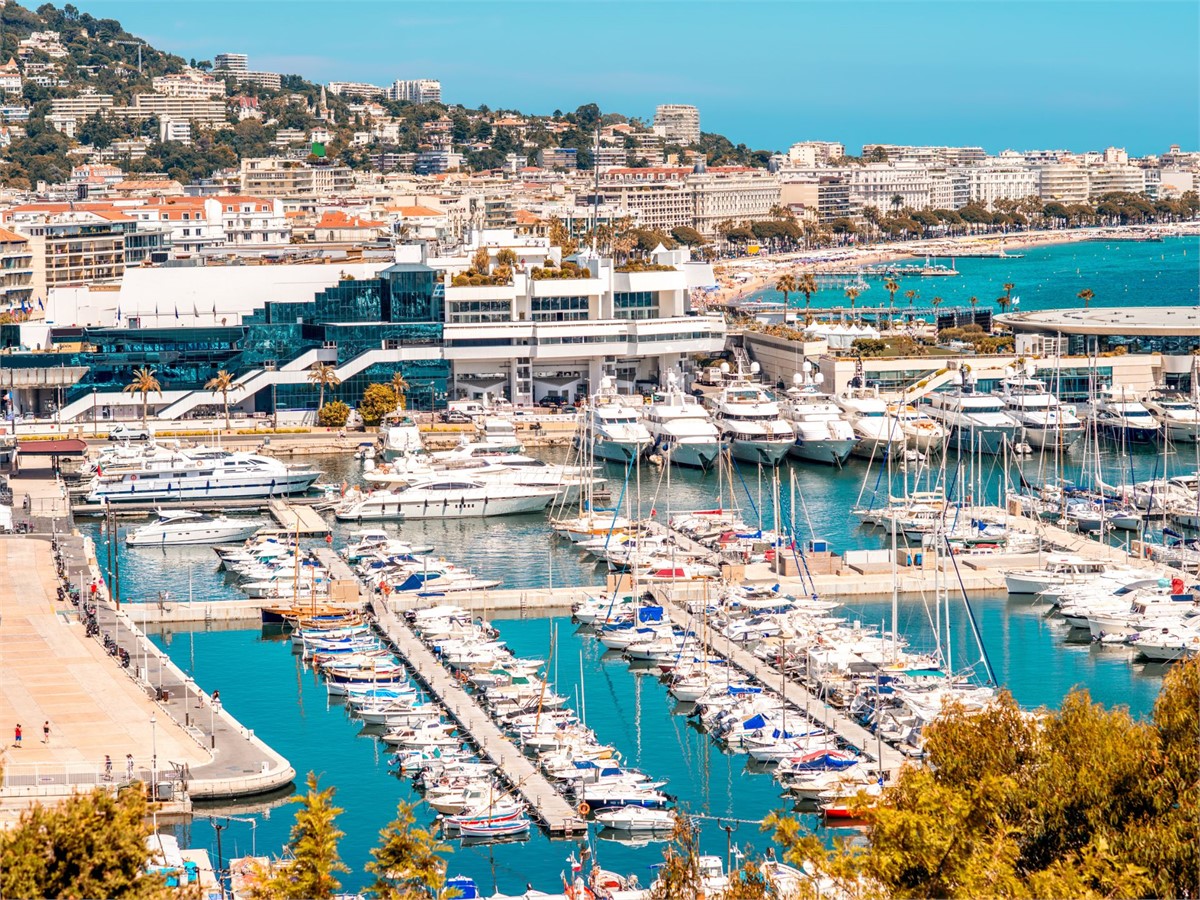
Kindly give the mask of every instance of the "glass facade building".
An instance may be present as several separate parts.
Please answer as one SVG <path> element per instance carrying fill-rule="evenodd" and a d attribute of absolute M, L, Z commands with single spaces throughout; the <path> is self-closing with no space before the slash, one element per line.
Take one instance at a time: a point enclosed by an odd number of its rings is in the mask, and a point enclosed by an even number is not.
<path fill-rule="evenodd" d="M 130 383 L 137 368 L 152 368 L 164 391 L 202 391 L 206 382 L 224 368 L 240 381 L 255 370 L 280 368 L 313 349 L 336 351 L 336 366 L 342 366 L 368 351 L 441 345 L 444 294 L 437 270 L 418 264 L 398 264 L 382 271 L 376 279 L 345 280 L 319 293 L 309 302 L 267 302 L 236 325 L 190 326 L 167 328 L 114 327 L 54 328 L 50 339 L 61 352 L 3 354 L 0 368 L 83 366 L 88 370 L 83 379 L 67 391 L 66 404 L 95 392 L 117 392 Z M 371 365 L 325 392 L 326 400 L 338 399 L 354 407 L 369 383 L 390 383 L 394 374 L 401 373 L 409 383 L 409 407 L 430 409 L 444 404 L 448 396 L 449 362 L 420 359 Z M 261 389 L 253 400 L 254 411 L 270 413 L 276 408 L 315 409 L 319 397 L 315 386 L 306 383 Z M 5 332 L 0 338 L 10 342 L 15 336 Z"/>

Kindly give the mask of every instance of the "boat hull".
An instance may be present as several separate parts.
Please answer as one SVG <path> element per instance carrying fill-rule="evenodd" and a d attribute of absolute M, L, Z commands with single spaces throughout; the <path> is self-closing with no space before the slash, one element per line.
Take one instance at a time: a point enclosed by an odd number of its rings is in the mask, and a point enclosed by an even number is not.
<path fill-rule="evenodd" d="M 320 472 L 304 471 L 278 476 L 264 480 L 259 477 L 240 483 L 214 483 L 209 479 L 185 477 L 173 482 L 168 479 L 133 481 L 95 490 L 87 495 L 88 502 L 113 503 L 193 500 L 244 499 L 290 496 L 307 492 L 319 476 Z"/>
<path fill-rule="evenodd" d="M 127 544 L 131 546 L 172 546 L 212 544 L 244 540 L 250 537 L 263 526 L 261 522 L 244 524 L 204 527 L 172 533 L 166 530 L 151 532 L 145 529 L 129 534 Z"/>
<path fill-rule="evenodd" d="M 664 447 L 662 451 L 669 462 L 675 465 L 687 468 L 695 468 L 706 472 L 714 465 L 720 454 L 720 445 L 713 441 L 712 443 L 675 443 L 668 448 Z"/>
<path fill-rule="evenodd" d="M 1055 427 L 1025 425 L 1024 430 L 1024 435 L 1026 442 L 1036 449 L 1052 449 L 1069 450 L 1080 440 L 1083 434 L 1083 430 L 1081 426 L 1062 429 Z"/>
<path fill-rule="evenodd" d="M 365 521 L 475 518 L 540 512 L 546 508 L 551 498 L 548 492 L 521 497 L 492 498 L 487 496 L 479 497 L 444 498 L 441 502 L 427 500 L 376 504 L 357 511 L 351 510 L 335 513 L 340 521 Z"/>
<path fill-rule="evenodd" d="M 741 462 L 756 465 L 760 464 L 772 467 L 778 466 L 787 454 L 793 445 L 793 441 L 783 440 L 763 440 L 741 439 L 734 438 L 731 443 L 731 451 L 733 458 Z"/>
<path fill-rule="evenodd" d="M 952 427 L 948 445 L 964 453 L 980 453 L 990 455 L 999 455 L 1004 453 L 1006 445 L 1010 447 L 1016 443 L 1019 430 L 1017 427 L 956 425 Z"/>
<path fill-rule="evenodd" d="M 837 439 L 807 440 L 798 437 L 788 451 L 792 457 L 811 462 L 840 466 L 847 460 L 859 442 L 857 439 L 835 440 Z"/>

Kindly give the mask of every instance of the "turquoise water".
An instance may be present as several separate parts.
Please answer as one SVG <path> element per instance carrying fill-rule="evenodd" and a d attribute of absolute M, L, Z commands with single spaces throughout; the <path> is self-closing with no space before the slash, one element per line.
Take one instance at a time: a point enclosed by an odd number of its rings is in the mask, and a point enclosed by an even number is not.
<path fill-rule="evenodd" d="M 937 294 L 944 298 L 943 308 L 967 305 L 968 297 L 977 296 L 981 308 L 990 305 L 1004 293 L 1004 283 L 1014 283 L 1013 297 L 1020 297 L 1019 310 L 1039 310 L 1082 306 L 1076 295 L 1086 287 L 1094 291 L 1093 307 L 1200 304 L 1200 236 L 1169 238 L 1160 243 L 1126 242 L 1084 242 L 1026 249 L 1022 258 L 992 259 L 964 258 L 953 261 L 961 276 L 931 278 L 897 277 L 896 307 L 903 310 L 909 303 L 903 294 L 910 289 L 920 292 L 914 306 L 928 308 L 930 299 Z M 815 309 L 845 305 L 844 287 L 828 287 L 813 295 L 812 305 Z M 857 301 L 859 307 L 886 306 L 888 297 L 880 279 L 868 279 L 871 286 Z M 782 294 L 769 287 L 752 295 L 753 299 L 782 301 Z M 792 294 L 792 304 L 803 306 L 803 297 Z M 935 258 L 934 262 L 949 264 L 951 258 Z"/>
<path fill-rule="evenodd" d="M 337 706 L 329 703 L 322 685 L 282 643 L 254 630 L 172 632 L 157 638 L 174 660 L 208 690 L 219 689 L 226 708 L 291 761 L 302 778 L 311 769 L 338 788 L 343 855 L 353 871 L 344 881 L 350 889 L 364 885 L 363 865 L 399 799 L 418 799 L 407 783 L 387 773 L 386 752 Z M 741 820 L 733 841 L 762 849 L 766 842 L 753 823 L 784 804 L 771 777 L 748 769 L 743 758 L 723 753 L 683 718 L 658 680 L 635 673 L 564 618 L 498 621 L 502 636 L 519 655 L 546 657 L 552 628 L 557 628 L 560 648 L 555 680 L 558 691 L 586 701 L 587 723 L 631 761 L 667 784 L 682 806 L 703 816 L 702 849 L 724 856 L 727 841 L 718 819 Z M 1095 305 L 1196 304 L 1200 241 L 1192 237 L 1155 244 L 1079 244 L 1031 250 L 1020 260 L 959 260 L 962 278 L 938 280 L 936 288 L 951 306 L 974 294 L 989 303 L 1011 279 L 1024 310 L 1077 304 L 1075 294 L 1086 285 L 1096 292 Z M 972 602 L 996 680 L 1027 707 L 1056 706 L 1072 687 L 1084 684 L 1101 703 L 1127 705 L 1137 715 L 1148 714 L 1161 683 L 1162 667 L 1134 663 L 1125 648 L 1066 643 L 1064 630 L 1027 601 L 988 596 Z M 568 543 L 553 539 L 544 515 L 477 521 L 408 523 L 395 531 L 410 541 L 435 544 L 438 553 L 513 587 L 600 585 L 606 573 Z M 781 508 L 801 538 L 824 537 L 838 550 L 885 546 L 882 534 L 862 528 L 846 514 L 864 492 L 888 490 L 856 459 L 841 470 L 796 464 L 781 469 Z M 626 490 L 622 504 L 647 512 L 736 505 L 750 523 L 772 526 L 770 478 L 739 468 L 732 492 L 713 475 L 673 470 L 670 476 L 646 465 Z M 216 571 L 215 556 L 207 549 L 132 550 L 118 547 L 126 598 L 152 599 L 163 589 L 178 598 L 217 599 L 240 596 Z M 553 892 L 574 842 L 553 842 L 536 832 L 527 843 L 455 849 L 450 872 L 470 874 L 487 888 L 518 894 L 527 885 Z M 279 852 L 293 823 L 292 811 L 280 800 L 198 812 L 194 823 L 180 828 L 185 842 L 217 850 L 209 813 L 228 828 L 223 835 L 224 858 L 250 852 L 253 838 L 259 853 Z M 601 865 L 650 880 L 649 866 L 660 859 L 661 845 L 628 846 L 602 840 L 595 844 Z M 984 668 L 962 604 L 949 607 L 955 668 Z M 898 628 L 918 650 L 932 646 L 932 614 L 922 600 L 901 603 Z M 1108 480 L 1149 478 L 1162 472 L 1159 454 L 1137 451 L 1130 463 L 1105 450 L 1103 457 Z M 849 617 L 882 624 L 890 619 L 890 601 L 857 602 L 841 611 Z M 361 464 L 343 457 L 316 458 L 332 482 L 357 480 Z M 997 460 L 986 460 L 978 479 L 989 499 L 998 499 L 1004 479 Z M 624 486 L 624 471 L 612 465 L 606 470 L 615 504 Z M 1021 464 L 1030 481 L 1054 475 L 1034 458 Z M 927 279 L 907 279 L 900 289 L 918 288 L 926 301 L 936 287 Z M 813 297 L 816 307 L 842 303 L 839 289 Z M 1194 458 L 1171 459 L 1171 473 L 1196 469 Z M 865 306 L 887 301 L 878 285 L 862 298 Z M 98 538 L 101 560 L 105 557 L 104 538 L 94 525 L 82 528 Z M 348 527 L 334 528 L 336 545 L 344 543 Z M 1064 475 L 1078 474 L 1078 460 L 1068 460 Z M 792 472 L 798 501 L 790 512 Z"/>

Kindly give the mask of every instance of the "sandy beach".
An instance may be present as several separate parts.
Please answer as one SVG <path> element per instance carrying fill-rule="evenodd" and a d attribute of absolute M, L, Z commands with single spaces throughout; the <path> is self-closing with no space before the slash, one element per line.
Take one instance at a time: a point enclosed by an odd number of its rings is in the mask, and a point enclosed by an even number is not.
<path fill-rule="evenodd" d="M 1036 247 L 1079 242 L 1118 230 L 1110 227 L 1025 232 L 1003 235 L 994 234 L 936 238 L 925 240 L 875 244 L 864 247 L 838 247 L 771 255 L 756 255 L 723 262 L 715 266 L 721 287 L 706 297 L 710 306 L 717 307 L 730 305 L 776 283 L 784 273 L 819 275 L 837 270 L 929 256 L 943 258 L 983 251 L 994 252 L 1002 248 L 1008 253 Z"/>

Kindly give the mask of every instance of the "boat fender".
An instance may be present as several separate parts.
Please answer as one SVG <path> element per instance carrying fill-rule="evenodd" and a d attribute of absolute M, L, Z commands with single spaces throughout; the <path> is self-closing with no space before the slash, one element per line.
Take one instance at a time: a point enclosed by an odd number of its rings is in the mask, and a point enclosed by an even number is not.
<path fill-rule="evenodd" d="M 578 811 L 581 816 L 587 816 L 591 812 L 591 808 L 587 802 L 581 802 L 577 808 Z"/>

